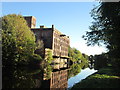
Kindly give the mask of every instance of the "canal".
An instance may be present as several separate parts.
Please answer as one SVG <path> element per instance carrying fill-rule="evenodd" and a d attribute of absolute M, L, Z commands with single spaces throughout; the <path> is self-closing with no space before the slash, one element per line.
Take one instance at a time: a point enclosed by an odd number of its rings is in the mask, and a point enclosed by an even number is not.
<path fill-rule="evenodd" d="M 47 65 L 37 68 L 35 67 L 28 67 L 24 66 L 16 67 L 3 67 L 2 70 L 2 88 L 38 88 L 42 89 L 47 88 L 71 88 L 74 84 L 78 82 L 95 72 L 97 71 L 93 69 L 90 69 L 86 66 L 81 63 L 81 64 L 74 63 L 76 64 L 69 65 L 63 64 Z"/>
<path fill-rule="evenodd" d="M 80 71 L 82 72 L 80 72 L 75 76 L 68 79 L 68 88 L 70 88 L 74 85 L 79 82 L 83 79 L 84 79 L 90 75 L 98 71 L 93 69 L 87 68 L 82 70 Z"/>

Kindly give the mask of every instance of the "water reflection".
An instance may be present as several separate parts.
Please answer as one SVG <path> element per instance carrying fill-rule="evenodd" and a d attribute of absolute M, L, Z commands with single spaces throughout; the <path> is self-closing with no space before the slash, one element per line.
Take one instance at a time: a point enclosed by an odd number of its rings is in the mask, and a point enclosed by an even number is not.
<path fill-rule="evenodd" d="M 36 68 L 24 67 L 13 67 L 9 66 L 7 67 L 3 67 L 2 72 L 3 76 L 2 74 L 2 88 L 42 88 L 40 89 L 45 88 L 67 88 L 68 73 L 67 69 L 68 71 L 67 67 L 66 67 L 63 65 L 61 65 L 65 67 L 63 67 L 61 68 L 60 64 L 58 64 L 59 68 L 53 65 L 45 65 L 44 68 L 38 68 L 34 69 Z"/>
<path fill-rule="evenodd" d="M 84 69 L 88 67 L 88 63 L 82 62 L 80 63 L 75 63 L 71 65 L 68 71 L 68 78 L 72 77 L 76 75 L 81 72 L 81 69 Z"/>
<path fill-rule="evenodd" d="M 56 70 L 52 72 L 51 77 L 49 80 L 44 79 L 43 86 L 43 87 L 48 88 L 52 88 L 50 89 L 55 88 L 63 88 L 64 89 L 68 87 L 68 77 L 67 79 L 68 75 L 67 69 L 63 69 L 65 70 L 57 70 L 56 72 Z"/>
<path fill-rule="evenodd" d="M 68 87 L 68 65 L 64 63 L 61 63 L 57 64 L 47 65 L 44 69 L 44 73 L 43 84 L 41 88 L 48 88 L 52 89 L 56 88 L 65 89 Z"/>
<path fill-rule="evenodd" d="M 44 65 L 38 68 L 24 66 L 23 68 L 23 66 L 19 67 L 13 67 L 9 66 L 7 67 L 3 67 L 2 71 L 3 73 L 2 78 L 3 76 L 2 84 L 3 86 L 1 87 L 6 88 L 38 88 L 42 89 L 47 88 L 51 89 L 56 88 L 60 88 L 64 89 L 68 88 L 68 80 L 69 78 L 74 76 L 78 74 L 79 72 L 80 74 L 81 69 L 86 67 L 83 63 L 79 64 L 78 63 L 72 64 L 70 67 L 69 64 L 64 63 L 60 63 L 58 64 L 50 64 L 52 65 L 48 64 Z"/>
<path fill-rule="evenodd" d="M 88 76 L 96 72 L 97 70 L 92 69 L 88 68 L 84 69 L 82 69 L 80 73 L 79 73 L 75 76 L 68 79 L 68 88 L 70 88 L 75 84 L 79 82 L 83 79 L 84 79 Z"/>
<path fill-rule="evenodd" d="M 32 88 L 37 87 L 36 84 L 37 86 L 36 82 L 36 78 L 37 79 L 41 80 L 42 79 L 41 75 L 42 77 L 41 72 L 41 70 L 36 70 L 32 71 L 34 70 L 29 71 L 29 69 L 25 67 L 19 68 L 21 67 L 17 68 L 19 67 L 5 67 L 1 70 L 3 70 L 2 75 L 3 73 L 2 78 L 3 79 L 2 82 L 3 80 L 2 84 L 3 86 L 1 87 L 6 88 Z M 40 77 L 35 77 L 38 76 Z"/>

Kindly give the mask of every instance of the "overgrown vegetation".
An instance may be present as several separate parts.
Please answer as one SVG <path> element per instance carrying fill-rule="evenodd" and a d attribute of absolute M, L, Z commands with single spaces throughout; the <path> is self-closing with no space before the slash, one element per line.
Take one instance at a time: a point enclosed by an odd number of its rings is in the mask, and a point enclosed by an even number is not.
<path fill-rule="evenodd" d="M 84 54 L 83 54 L 78 50 L 75 48 L 73 48 L 69 47 L 69 50 L 68 55 L 70 58 L 70 59 L 74 64 L 74 62 L 81 63 L 81 62 L 88 63 L 88 56 Z"/>
<path fill-rule="evenodd" d="M 35 37 L 33 33 L 27 25 L 26 21 L 24 19 L 21 15 L 12 14 L 4 16 L 2 18 L 2 61 L 3 67 L 8 66 L 12 66 L 20 64 L 28 64 L 29 60 L 30 62 L 30 57 L 33 57 L 33 60 L 35 56 L 35 60 L 41 60 L 40 56 L 36 55 L 34 55 L 34 52 L 36 48 L 35 39 Z"/>
<path fill-rule="evenodd" d="M 112 60 L 108 62 L 115 68 L 119 68 L 120 64 L 120 55 L 117 53 L 120 53 L 120 40 L 119 42 L 120 36 L 120 2 L 100 2 L 100 5 L 92 9 L 91 13 L 91 17 L 93 17 L 94 21 L 93 20 L 91 27 L 90 25 L 90 30 L 92 31 L 85 33 L 87 34 L 82 37 L 86 40 L 87 40 L 87 44 L 89 45 L 93 45 L 97 44 L 100 45 L 104 43 L 104 44 L 108 50 L 108 57 Z"/>
<path fill-rule="evenodd" d="M 52 54 L 52 50 L 50 49 L 45 49 L 45 54 L 44 67 L 44 78 L 47 80 L 51 78 L 51 76 L 53 69 L 51 65 L 49 64 L 51 64 L 53 59 Z"/>
<path fill-rule="evenodd" d="M 74 63 L 70 66 L 70 70 L 68 72 L 68 78 L 69 78 L 76 75 L 82 71 L 80 70 L 88 67 L 88 56 L 84 54 L 83 54 L 78 50 L 75 48 L 71 48 L 70 46 L 68 56 L 69 56 L 72 63 Z"/>
<path fill-rule="evenodd" d="M 92 75 L 91 75 L 85 79 L 73 86 L 72 89 L 73 90 L 77 88 L 120 88 L 120 84 L 119 86 L 120 80 L 120 76 L 118 76 L 118 74 L 114 69 L 110 68 L 103 68 L 101 69 L 96 73 Z"/>
<path fill-rule="evenodd" d="M 90 27 L 90 30 L 92 31 L 85 33 L 87 34 L 82 37 L 86 40 L 87 40 L 87 46 L 92 45 L 94 46 L 96 44 L 100 46 L 100 45 L 104 44 L 108 50 L 108 52 L 99 55 L 91 56 L 89 58 L 91 65 L 93 62 L 94 67 L 99 71 L 94 74 L 90 76 L 78 83 L 79 84 L 74 85 L 72 89 L 79 88 L 120 88 L 120 72 L 119 68 L 120 64 L 120 54 L 119 56 L 120 50 L 120 40 L 119 42 L 120 36 L 120 2 L 100 2 L 100 5 L 94 8 L 93 9 L 91 12 L 91 17 L 93 17 L 94 21 Z"/>
<path fill-rule="evenodd" d="M 38 55 L 33 52 L 37 49 L 38 44 L 37 46 L 35 42 L 35 37 L 33 33 L 27 25 L 26 20 L 20 15 L 12 14 L 8 14 L 10 15 L 3 16 L 2 19 L 2 67 L 2 85 L 3 83 L 2 87 L 5 88 L 31 88 L 36 87 L 36 82 L 33 78 L 32 79 L 33 75 L 32 73 L 28 73 L 26 69 L 24 68 L 29 68 L 25 66 L 30 66 L 29 70 L 32 69 L 37 70 L 35 69 L 40 68 L 40 65 L 39 65 L 42 60 L 41 56 Z M 39 71 L 41 72 L 40 69 Z"/>
<path fill-rule="evenodd" d="M 45 63 L 50 64 L 51 64 L 51 63 L 53 59 L 52 54 L 52 50 L 50 49 L 45 49 Z"/>

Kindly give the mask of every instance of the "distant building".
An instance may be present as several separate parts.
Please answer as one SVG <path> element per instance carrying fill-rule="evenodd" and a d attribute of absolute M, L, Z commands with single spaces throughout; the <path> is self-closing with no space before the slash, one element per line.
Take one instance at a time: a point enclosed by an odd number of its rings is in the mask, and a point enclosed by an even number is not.
<path fill-rule="evenodd" d="M 36 18 L 32 16 L 26 16 L 24 17 L 27 22 L 28 25 L 34 33 L 36 37 L 36 42 L 40 40 L 43 40 L 44 46 L 44 54 L 41 56 L 45 57 L 45 52 L 46 48 L 49 49 L 53 50 L 52 51 L 52 55 L 54 59 L 54 61 L 55 63 L 66 62 L 68 61 L 68 49 L 70 44 L 70 40 L 68 35 L 67 37 L 66 35 L 61 33 L 61 32 L 56 29 L 55 28 L 53 24 L 51 28 L 48 28 L 44 26 L 40 26 L 40 28 L 37 28 L 35 27 L 36 23 Z M 40 54 L 42 53 L 40 52 L 39 51 L 39 50 L 35 53 Z"/>

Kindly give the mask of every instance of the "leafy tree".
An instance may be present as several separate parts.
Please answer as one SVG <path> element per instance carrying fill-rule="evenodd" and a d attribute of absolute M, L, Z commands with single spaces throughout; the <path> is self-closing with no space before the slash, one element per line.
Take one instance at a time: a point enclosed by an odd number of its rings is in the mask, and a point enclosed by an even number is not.
<path fill-rule="evenodd" d="M 87 32 L 86 35 L 83 36 L 84 39 L 87 40 L 87 44 L 90 45 L 94 45 L 96 44 L 101 45 L 103 42 L 106 46 L 106 49 L 107 47 L 109 51 L 108 55 L 109 53 L 109 58 L 113 59 L 112 60 L 112 65 L 116 67 L 119 67 L 120 65 L 120 55 L 117 53 L 120 53 L 120 40 L 119 42 L 120 38 L 120 2 L 101 2 L 100 5 L 92 9 L 91 13 L 91 17 L 93 17 L 94 21 L 93 20 L 91 27 L 90 25 L 90 30 L 92 31 Z"/>
<path fill-rule="evenodd" d="M 68 50 L 68 55 L 73 62 L 74 60 L 73 61 L 74 52 L 70 46 Z"/>
<path fill-rule="evenodd" d="M 3 16 L 2 19 L 2 58 L 3 66 L 15 65 L 16 62 L 20 62 L 23 61 L 27 62 L 28 60 L 28 56 L 34 54 L 35 46 L 36 48 L 35 43 L 35 37 L 33 33 L 27 25 L 26 21 L 24 19 L 21 15 L 11 14 L 9 15 Z"/>
<path fill-rule="evenodd" d="M 53 58 L 52 55 L 52 50 L 50 49 L 45 49 L 45 63 L 48 64 L 52 63 Z"/>
<path fill-rule="evenodd" d="M 76 48 L 71 48 L 71 47 L 69 48 L 69 53 L 68 53 L 68 56 L 70 57 L 73 62 L 80 62 L 83 61 L 84 62 L 84 61 L 87 61 L 87 54 L 86 57 L 83 56 L 82 53 L 78 50 Z M 85 59 L 86 58 L 86 59 Z"/>
<path fill-rule="evenodd" d="M 94 64 L 94 68 L 98 70 L 99 69 L 106 67 L 107 67 L 108 63 L 108 57 L 107 59 L 106 54 L 102 53 L 104 54 L 96 55 L 94 56 L 94 60 L 95 60 Z"/>
<path fill-rule="evenodd" d="M 47 80 L 51 78 L 52 73 L 53 69 L 51 65 L 46 65 L 46 67 L 44 69 L 44 79 Z"/>
<path fill-rule="evenodd" d="M 68 78 L 69 78 L 78 74 L 79 72 L 80 74 L 81 69 L 84 69 L 88 67 L 88 55 L 84 54 L 83 54 L 78 50 L 75 48 L 73 48 L 69 47 L 69 50 L 68 55 L 73 63 L 74 64 L 70 65 L 70 68 L 68 72 Z"/>
<path fill-rule="evenodd" d="M 45 49 L 45 53 L 44 66 L 44 79 L 48 80 L 49 78 L 50 80 L 53 69 L 51 65 L 49 64 L 51 64 L 53 59 L 52 54 L 52 50 L 47 48 Z"/>
<path fill-rule="evenodd" d="M 42 40 L 37 40 L 36 43 L 36 49 L 34 53 L 40 55 L 43 59 L 44 57 L 44 52 L 45 54 L 44 49 L 44 44 Z"/>
<path fill-rule="evenodd" d="M 42 61 L 42 60 L 41 56 L 37 54 L 32 54 L 34 55 L 29 55 L 29 61 L 28 62 L 29 66 L 35 69 L 36 68 L 40 68 L 40 64 Z"/>
<path fill-rule="evenodd" d="M 92 55 L 90 55 L 88 61 L 89 59 L 89 68 L 92 68 L 90 69 L 94 68 L 94 56 Z"/>

